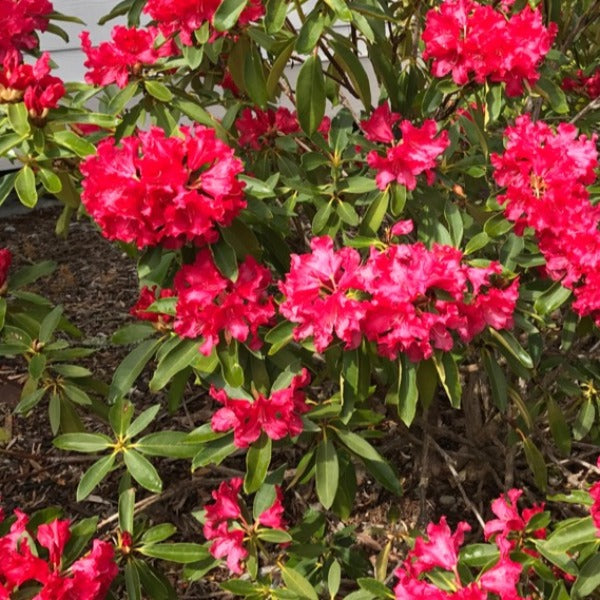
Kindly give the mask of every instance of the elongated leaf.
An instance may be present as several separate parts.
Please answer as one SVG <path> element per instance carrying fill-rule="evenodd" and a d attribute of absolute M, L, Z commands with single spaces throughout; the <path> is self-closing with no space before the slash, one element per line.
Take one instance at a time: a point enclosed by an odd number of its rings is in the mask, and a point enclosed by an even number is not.
<path fill-rule="evenodd" d="M 296 94 L 297 111 L 299 122 L 304 132 L 308 135 L 312 135 L 317 129 L 321 123 L 325 112 L 325 85 L 321 62 L 318 56 L 311 55 L 305 62 L 300 70 L 298 78 Z"/>
<path fill-rule="evenodd" d="M 244 480 L 244 489 L 245 493 L 250 494 L 258 490 L 264 482 L 271 461 L 272 441 L 264 431 L 258 440 L 251 445 L 246 455 L 246 474 Z"/>
<path fill-rule="evenodd" d="M 150 407 L 141 413 L 131 424 L 127 429 L 126 432 L 127 437 L 132 438 L 136 436 L 150 425 L 160 410 L 160 404 L 157 404 Z"/>
<path fill-rule="evenodd" d="M 96 462 L 85 472 L 80 481 L 77 489 L 76 496 L 78 502 L 86 498 L 95 488 L 100 482 L 111 470 L 115 462 L 116 458 L 116 454 L 110 454 L 100 459 Z"/>
<path fill-rule="evenodd" d="M 38 339 L 40 342 L 45 344 L 49 342 L 61 319 L 63 311 L 63 307 L 59 305 L 47 314 L 42 321 L 40 325 L 40 329 Z"/>
<path fill-rule="evenodd" d="M 18 174 L 15 180 L 14 186 L 18 196 L 22 204 L 29 208 L 35 207 L 38 197 L 36 186 L 34 171 L 27 165 L 25 165 Z"/>
<path fill-rule="evenodd" d="M 281 568 L 282 577 L 288 589 L 297 595 L 298 600 L 319 600 L 316 591 L 310 582 L 296 570 L 283 565 Z"/>
<path fill-rule="evenodd" d="M 143 456 L 137 451 L 130 449 L 126 449 L 123 453 L 123 458 L 128 471 L 135 480 L 143 487 L 156 494 L 162 490 L 162 482 L 154 466 Z"/>
<path fill-rule="evenodd" d="M 100 452 L 109 448 L 114 442 L 111 438 L 103 434 L 85 433 L 68 433 L 59 436 L 53 440 L 53 444 L 58 448 L 63 450 L 86 453 L 91 453 Z"/>
<path fill-rule="evenodd" d="M 317 447 L 316 454 L 316 489 L 319 500 L 324 507 L 328 509 L 332 506 L 337 492 L 339 480 L 339 466 L 337 453 L 331 439 L 321 441 Z"/>
<path fill-rule="evenodd" d="M 171 431 L 159 431 L 161 432 L 152 433 L 141 438 L 136 442 L 135 447 L 138 451 L 148 456 L 160 456 L 174 458 L 192 458 L 202 449 L 203 443 L 194 440 L 185 432 Z"/>
<path fill-rule="evenodd" d="M 150 557 L 183 564 L 187 564 L 203 560 L 209 556 L 208 549 L 201 545 L 192 543 L 166 543 L 162 544 L 158 544 L 144 545 L 138 548 L 139 552 L 144 555 Z"/>
<path fill-rule="evenodd" d="M 143 342 L 128 354 L 116 370 L 113 376 L 108 395 L 108 402 L 114 402 L 118 397 L 126 395 L 131 387 L 161 343 L 161 340 L 148 340 Z"/>
<path fill-rule="evenodd" d="M 223 0 L 217 9 L 213 17 L 213 25 L 217 31 L 227 31 L 233 27 L 237 22 L 240 15 L 248 3 L 248 0 Z"/>
<path fill-rule="evenodd" d="M 173 98 L 173 94 L 166 85 L 159 81 L 155 80 L 147 80 L 144 82 L 144 86 L 147 92 L 153 97 L 162 102 L 170 102 Z"/>

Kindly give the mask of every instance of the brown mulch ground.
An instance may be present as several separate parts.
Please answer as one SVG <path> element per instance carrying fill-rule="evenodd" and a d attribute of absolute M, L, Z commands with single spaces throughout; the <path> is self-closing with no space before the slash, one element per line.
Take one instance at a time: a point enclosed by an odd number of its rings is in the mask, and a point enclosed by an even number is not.
<path fill-rule="evenodd" d="M 363 473 L 359 473 L 359 489 L 351 522 L 357 526 L 357 541 L 371 557 L 379 553 L 390 536 L 398 539 L 409 530 L 445 513 L 452 524 L 465 518 L 475 524 L 475 511 L 489 517 L 489 501 L 509 486 L 520 485 L 531 491 L 531 499 L 540 499 L 521 457 L 506 456 L 503 432 L 487 422 L 483 441 L 467 433 L 466 412 L 446 410 L 447 401 L 441 401 L 428 417 L 429 438 L 417 427 L 408 429 L 390 422 L 380 447 L 403 477 L 406 494 L 400 499 L 393 498 Z M 117 246 L 105 241 L 88 220 L 74 221 L 66 241 L 53 235 L 58 212 L 55 208 L 0 220 L 0 247 L 8 246 L 14 254 L 16 267 L 49 258 L 59 263 L 56 274 L 34 290 L 65 307 L 65 314 L 82 330 L 87 342 L 98 349 L 85 363 L 98 378 L 108 383 L 128 348 L 110 346 L 110 334 L 129 320 L 128 309 L 137 299 L 137 279 L 133 263 Z M 68 455 L 53 448 L 47 415 L 42 405 L 26 418 L 13 415 L 25 367 L 21 362 L 0 358 L 0 425 L 10 432 L 9 442 L 0 442 L 0 494 L 8 512 L 17 506 L 29 512 L 51 505 L 60 506 L 66 515 L 75 519 L 98 514 L 101 520 L 100 535 L 111 536 L 116 525 L 116 495 L 117 475 L 108 478 L 85 502 L 75 503 L 75 490 L 80 477 L 93 458 L 86 455 Z M 213 487 L 243 466 L 243 459 L 231 459 L 225 467 L 191 475 L 187 461 L 160 460 L 155 462 L 164 482 L 165 494 L 159 499 L 142 491 L 138 496 L 146 516 L 154 522 L 172 521 L 178 526 L 180 539 L 201 542 L 201 529 L 190 513 L 205 504 Z M 158 427 L 189 430 L 207 421 L 211 410 L 200 388 L 188 389 L 183 410 L 173 417 L 163 414 Z M 194 583 L 181 590 L 181 598 L 198 599 L 216 597 L 215 585 L 208 581 Z M 300 514 L 314 499 L 312 488 L 304 486 L 288 499 L 290 516 Z M 141 408 L 160 401 L 161 397 L 147 392 L 148 372 L 137 383 L 131 399 Z M 578 485 L 586 470 L 584 465 L 555 475 L 556 485 Z M 87 420 L 90 429 L 103 430 L 97 420 Z"/>

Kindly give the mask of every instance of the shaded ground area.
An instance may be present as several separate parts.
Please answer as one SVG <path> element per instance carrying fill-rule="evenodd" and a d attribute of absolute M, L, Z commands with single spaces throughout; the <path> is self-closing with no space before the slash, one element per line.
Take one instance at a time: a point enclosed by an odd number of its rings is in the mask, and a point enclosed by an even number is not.
<path fill-rule="evenodd" d="M 372 560 L 391 538 L 394 542 L 389 565 L 394 565 L 400 558 L 406 532 L 446 513 L 452 525 L 464 518 L 475 524 L 477 512 L 489 519 L 489 502 L 503 490 L 513 486 L 524 487 L 530 501 L 541 500 L 522 457 L 506 454 L 503 424 L 481 421 L 481 414 L 448 409 L 446 399 L 435 403 L 426 420 L 409 431 L 394 420 L 385 421 L 384 435 L 378 443 L 380 451 L 391 460 L 404 482 L 406 494 L 398 500 L 374 483 L 366 473 L 359 471 L 359 488 L 351 521 L 357 528 L 355 538 Z M 110 335 L 130 318 L 127 311 L 137 298 L 137 280 L 133 263 L 117 246 L 106 242 L 87 219 L 73 224 L 66 241 L 53 235 L 59 209 L 52 208 L 0 219 L 0 247 L 8 246 L 14 254 L 16 267 L 50 258 L 60 264 L 54 276 L 34 289 L 65 307 L 65 314 L 82 330 L 87 342 L 98 349 L 85 363 L 98 378 L 108 383 L 128 348 L 110 346 Z M 85 502 L 75 503 L 75 490 L 81 475 L 95 457 L 67 454 L 54 449 L 45 407 L 40 406 L 27 418 L 14 416 L 11 411 L 17 403 L 25 369 L 25 364 L 0 357 L 0 425 L 11 434 L 8 442 L 0 442 L 0 490 L 5 508 L 10 511 L 17 506 L 29 512 L 51 505 L 62 507 L 66 515 L 75 518 L 100 514 L 99 534 L 110 538 L 116 528 L 116 490 L 118 473 L 108 478 Z M 202 470 L 190 475 L 188 461 L 160 460 L 155 463 L 163 479 L 165 492 L 160 498 L 141 491 L 137 498 L 139 510 L 155 523 L 170 521 L 177 524 L 179 540 L 202 541 L 200 525 L 190 515 L 210 500 L 210 492 L 222 480 L 241 473 L 244 466 L 243 456 L 227 460 L 226 466 Z M 189 431 L 209 420 L 213 409 L 201 388 L 187 388 L 183 408 L 172 418 L 164 410 L 155 427 Z M 580 486 L 595 458 L 596 448 L 581 446 L 579 454 L 554 466 L 551 484 L 559 488 Z M 315 501 L 312 485 L 299 486 L 286 495 L 288 519 L 292 523 Z M 180 588 L 180 597 L 193 599 L 221 597 L 214 581 L 200 581 Z M 146 390 L 150 372 L 141 377 L 130 397 L 140 409 L 162 399 Z M 291 448 L 283 453 L 288 465 L 297 464 L 300 450 Z M 96 419 L 85 421 L 91 430 L 102 430 L 102 424 Z"/>

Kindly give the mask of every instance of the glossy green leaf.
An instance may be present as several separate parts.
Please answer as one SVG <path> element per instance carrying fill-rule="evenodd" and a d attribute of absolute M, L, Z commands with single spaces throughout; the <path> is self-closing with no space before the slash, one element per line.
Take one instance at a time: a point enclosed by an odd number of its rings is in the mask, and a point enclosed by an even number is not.
<path fill-rule="evenodd" d="M 270 437 L 263 431 L 259 439 L 252 444 L 249 448 L 246 455 L 246 473 L 244 479 L 244 492 L 248 494 L 254 493 L 260 488 L 264 481 L 268 471 L 271 462 L 272 442 Z"/>
<path fill-rule="evenodd" d="M 306 60 L 299 72 L 296 93 L 296 103 L 299 122 L 304 132 L 308 135 L 312 135 L 317 129 L 321 123 L 325 112 L 325 85 L 321 62 L 318 56 L 310 55 Z"/>
<path fill-rule="evenodd" d="M 123 453 L 123 459 L 128 471 L 135 480 L 143 487 L 154 493 L 159 493 L 162 489 L 162 482 L 155 468 L 145 457 L 135 450 L 129 449 L 125 449 Z"/>
<path fill-rule="evenodd" d="M 79 502 L 86 498 L 104 478 L 111 470 L 115 462 L 116 458 L 116 454 L 109 454 L 96 462 L 85 472 L 80 481 L 77 489 L 76 496 L 77 501 Z"/>
<path fill-rule="evenodd" d="M 317 445 L 315 462 L 316 468 L 316 485 L 317 495 L 323 507 L 327 509 L 331 508 L 337 492 L 339 480 L 339 466 L 337 453 L 334 445 L 330 438 L 322 441 Z"/>
<path fill-rule="evenodd" d="M 14 183 L 15 190 L 22 204 L 29 208 L 33 208 L 37 203 L 38 199 L 38 195 L 36 187 L 35 176 L 33 170 L 27 164 L 19 172 Z"/>

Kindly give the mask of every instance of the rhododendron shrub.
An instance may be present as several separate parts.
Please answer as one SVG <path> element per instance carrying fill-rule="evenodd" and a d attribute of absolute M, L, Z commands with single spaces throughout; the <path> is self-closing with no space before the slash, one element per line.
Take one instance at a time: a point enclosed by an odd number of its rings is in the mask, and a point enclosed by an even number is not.
<path fill-rule="evenodd" d="M 36 598 L 171 598 L 222 591 L 250 598 L 538 599 L 573 600 L 598 593 L 600 493 L 589 458 L 599 443 L 600 210 L 598 176 L 598 4 L 590 0 L 552 2 L 437 0 L 415 3 L 267 0 L 125 0 L 111 9 L 103 38 L 80 27 L 83 82 L 61 82 L 39 41 L 40 32 L 60 33 L 54 22 L 68 19 L 43 0 L 0 0 L 0 156 L 15 168 L 0 178 L 0 205 L 13 191 L 25 207 L 34 207 L 40 194 L 56 196 L 63 206 L 56 232 L 67 236 L 71 219 L 88 219 L 136 265 L 140 294 L 122 313 L 132 318 L 108 339 L 105 332 L 81 341 L 65 310 L 40 294 L 57 266 L 49 261 L 23 266 L 28 253 L 0 239 L 0 361 L 7 357 L 22 390 L 15 411 L 19 416 L 45 410 L 57 449 L 90 454 L 74 493 L 79 503 L 101 494 L 118 512 L 102 518 L 91 554 L 71 556 L 66 520 L 27 529 L 22 519 L 0 526 L 11 561 L 0 561 L 0 598 L 24 594 Z M 427 498 L 433 478 L 432 452 L 443 459 L 442 471 L 466 502 L 446 514 Z M 122 344 L 122 359 L 107 381 L 98 381 L 81 359 Z M 394 517 L 400 493 L 418 501 L 425 530 L 409 536 Z M 187 522 L 185 529 L 154 521 L 153 503 Z M 470 463 L 489 469 L 476 494 L 469 477 Z M 383 531 L 368 522 L 386 506 Z M 420 457 L 410 454 L 421 441 Z"/>

